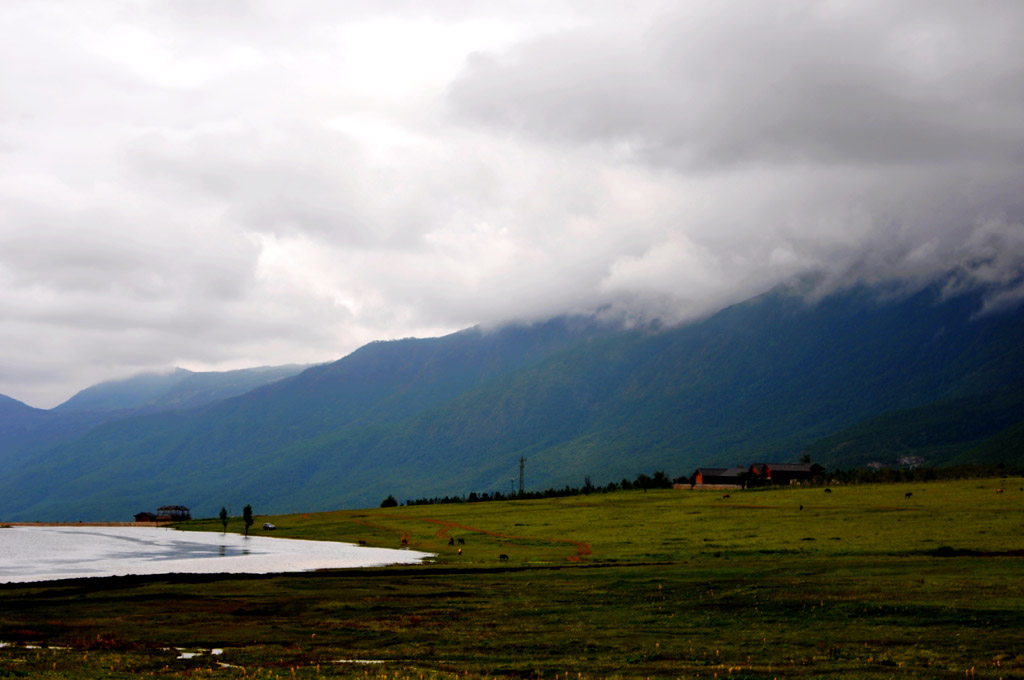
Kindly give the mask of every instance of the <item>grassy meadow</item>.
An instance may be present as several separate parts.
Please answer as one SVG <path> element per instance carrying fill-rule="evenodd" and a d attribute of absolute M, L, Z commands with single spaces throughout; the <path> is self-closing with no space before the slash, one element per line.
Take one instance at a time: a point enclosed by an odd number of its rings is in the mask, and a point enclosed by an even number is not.
<path fill-rule="evenodd" d="M 397 549 L 404 537 L 410 548 L 437 554 L 427 565 L 271 576 L 194 576 L 132 577 L 0 586 L 0 663 L 0 678 L 187 677 L 262 678 L 472 678 L 495 677 L 592 678 L 1024 678 L 1024 480 L 1015 478 L 908 484 L 728 491 L 632 491 L 544 500 L 405 507 L 257 517 L 250 534 L 357 542 Z M 182 529 L 222 531 L 218 519 L 187 522 Z M 232 518 L 228 531 L 243 531 L 241 518 Z M 279 528 L 269 533 L 259 528 L 267 520 Z"/>

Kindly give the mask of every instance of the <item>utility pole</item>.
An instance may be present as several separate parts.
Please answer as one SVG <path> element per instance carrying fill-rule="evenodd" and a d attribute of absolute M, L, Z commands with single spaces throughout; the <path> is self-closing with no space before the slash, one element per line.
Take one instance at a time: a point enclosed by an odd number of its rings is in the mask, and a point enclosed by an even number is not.
<path fill-rule="evenodd" d="M 522 496 L 524 491 L 524 478 L 525 458 L 521 456 L 519 463 L 519 495 Z"/>

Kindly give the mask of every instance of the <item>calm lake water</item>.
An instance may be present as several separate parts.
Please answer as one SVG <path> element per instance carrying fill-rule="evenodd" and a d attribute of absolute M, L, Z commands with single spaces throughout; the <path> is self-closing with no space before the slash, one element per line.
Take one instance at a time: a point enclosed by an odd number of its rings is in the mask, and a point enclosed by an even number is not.
<path fill-rule="evenodd" d="M 419 563 L 430 554 L 414 551 L 361 547 L 353 544 L 287 539 L 202 532 L 187 532 L 155 527 L 66 527 L 15 527 L 0 529 L 0 583 L 29 582 L 69 578 L 176 573 L 277 573 L 332 568 L 350 568 Z"/>

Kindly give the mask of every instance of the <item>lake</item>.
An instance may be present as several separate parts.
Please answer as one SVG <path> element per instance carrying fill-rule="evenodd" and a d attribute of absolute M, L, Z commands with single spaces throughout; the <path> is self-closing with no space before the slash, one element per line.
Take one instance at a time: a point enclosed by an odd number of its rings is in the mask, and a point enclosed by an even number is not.
<path fill-rule="evenodd" d="M 31 582 L 70 578 L 177 573 L 274 573 L 419 563 L 430 554 L 415 551 L 364 547 L 353 544 L 201 532 L 189 532 L 157 527 L 112 526 L 15 526 L 0 529 L 0 583 Z"/>

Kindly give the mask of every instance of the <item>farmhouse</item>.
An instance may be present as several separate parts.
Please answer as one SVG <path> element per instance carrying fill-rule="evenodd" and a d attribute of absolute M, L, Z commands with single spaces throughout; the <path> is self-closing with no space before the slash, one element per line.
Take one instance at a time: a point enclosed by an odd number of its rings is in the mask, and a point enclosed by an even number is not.
<path fill-rule="evenodd" d="M 790 464 L 784 463 L 755 463 L 747 470 L 751 485 L 785 485 L 810 481 L 823 476 L 825 469 L 821 465 L 809 463 Z"/>
<path fill-rule="evenodd" d="M 173 505 L 161 507 L 157 509 L 157 521 L 182 521 L 191 519 L 189 508 L 183 506 Z"/>
<path fill-rule="evenodd" d="M 824 476 L 825 469 L 822 465 L 807 463 L 756 463 L 746 467 L 720 468 L 698 468 L 691 478 L 691 488 L 745 488 L 751 486 L 788 485 L 813 481 Z"/>
<path fill-rule="evenodd" d="M 694 473 L 692 477 L 692 486 L 713 486 L 719 487 L 742 488 L 745 484 L 745 479 L 747 472 L 747 468 L 737 467 L 732 468 L 698 468 Z"/>
<path fill-rule="evenodd" d="M 189 507 L 174 505 L 159 507 L 156 513 L 146 512 L 137 513 L 134 517 L 136 522 L 159 522 L 180 521 L 191 520 Z"/>

